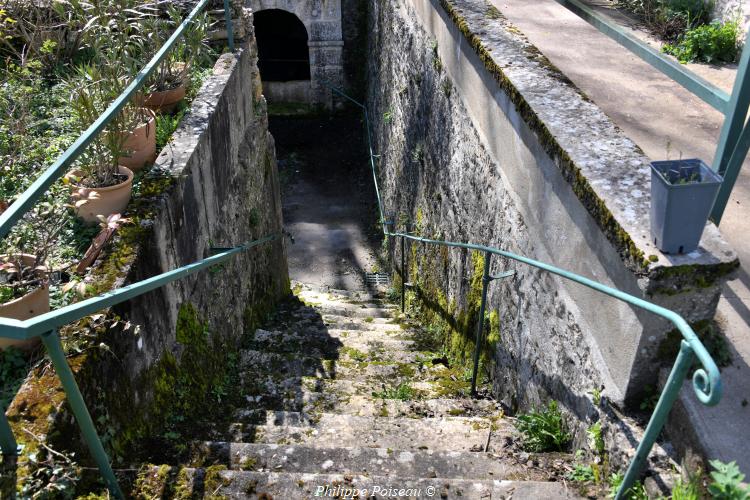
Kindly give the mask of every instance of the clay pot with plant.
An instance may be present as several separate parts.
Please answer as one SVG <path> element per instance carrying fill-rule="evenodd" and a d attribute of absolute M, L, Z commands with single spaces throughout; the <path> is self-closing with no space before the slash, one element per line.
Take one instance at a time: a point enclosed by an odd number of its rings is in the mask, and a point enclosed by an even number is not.
<path fill-rule="evenodd" d="M 100 216 L 106 218 L 115 213 L 123 213 L 128 204 L 132 193 L 133 171 L 122 164 L 122 159 L 127 156 L 126 144 L 131 138 L 137 113 L 120 112 L 109 124 L 107 128 L 98 135 L 76 162 L 73 170 L 63 179 L 73 187 L 72 196 L 76 213 L 83 220 L 90 223 L 100 221 Z M 110 79 L 104 78 L 99 71 L 92 67 L 81 67 L 79 71 L 79 78 L 67 84 L 73 89 L 71 103 L 75 115 L 78 119 L 83 130 L 100 117 L 113 97 L 113 91 L 120 87 L 118 78 Z"/>
<path fill-rule="evenodd" d="M 50 311 L 49 278 L 48 268 L 51 254 L 55 249 L 61 231 L 66 227 L 68 220 L 64 214 L 65 206 L 53 198 L 39 203 L 17 224 L 0 249 L 0 316 L 20 320 L 26 320 Z M 38 344 L 38 339 L 28 340 L 19 340 L 0 338 L 0 350 L 12 346 L 28 352 Z"/>
<path fill-rule="evenodd" d="M 191 63 L 208 57 L 211 51 L 207 36 L 209 24 L 207 16 L 203 15 L 197 18 L 184 33 L 181 41 L 176 44 L 165 59 L 160 63 L 147 84 L 145 91 L 139 98 L 139 102 L 143 105 L 161 113 L 171 113 L 186 96 L 190 78 Z M 181 22 L 182 15 L 178 9 L 170 6 L 167 13 L 168 17 L 151 17 L 143 21 L 144 27 L 144 32 L 150 35 L 142 52 L 149 54 L 155 53 Z"/>
<path fill-rule="evenodd" d="M 124 138 L 122 145 L 122 153 L 119 159 L 119 165 L 126 167 L 134 172 L 138 172 L 146 165 L 154 162 L 156 157 L 156 117 L 153 111 L 146 107 L 126 106 L 122 112 L 123 116 L 122 123 Z"/>

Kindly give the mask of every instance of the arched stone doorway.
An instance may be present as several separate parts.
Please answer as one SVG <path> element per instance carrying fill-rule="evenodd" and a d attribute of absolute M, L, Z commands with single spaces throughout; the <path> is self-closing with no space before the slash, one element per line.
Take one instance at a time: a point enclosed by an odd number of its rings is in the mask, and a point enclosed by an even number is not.
<path fill-rule="evenodd" d="M 252 10 L 259 54 L 259 66 L 265 94 L 269 102 L 303 102 L 333 108 L 333 94 L 326 82 L 339 87 L 343 85 L 343 72 L 342 57 L 343 47 L 341 9 L 340 0 L 247 0 L 248 7 Z M 305 65 L 305 53 L 303 45 L 303 37 L 306 41 L 308 61 Z"/>
<path fill-rule="evenodd" d="M 258 45 L 258 64 L 262 81 L 267 82 L 283 82 L 310 81 L 310 65 L 307 30 L 302 22 L 295 15 L 279 9 L 271 9 L 259 12 L 254 16 L 255 34 Z"/>

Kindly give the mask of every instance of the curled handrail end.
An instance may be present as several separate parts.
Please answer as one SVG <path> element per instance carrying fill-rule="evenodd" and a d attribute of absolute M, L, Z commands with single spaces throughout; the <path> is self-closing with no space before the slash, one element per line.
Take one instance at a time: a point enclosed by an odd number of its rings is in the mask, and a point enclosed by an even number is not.
<path fill-rule="evenodd" d="M 693 374 L 692 383 L 694 392 L 701 403 L 707 406 L 714 406 L 718 404 L 721 399 L 723 390 L 720 375 L 717 368 L 715 373 L 709 368 L 707 373 L 706 368 L 697 368 Z"/>

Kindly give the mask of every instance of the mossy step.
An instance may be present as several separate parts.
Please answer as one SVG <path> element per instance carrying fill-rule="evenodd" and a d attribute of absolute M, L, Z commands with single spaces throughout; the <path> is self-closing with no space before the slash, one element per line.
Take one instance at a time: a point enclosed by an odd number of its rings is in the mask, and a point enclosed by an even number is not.
<path fill-rule="evenodd" d="M 392 397 L 416 399 L 430 399 L 440 396 L 431 383 L 425 382 L 409 382 L 407 390 L 401 389 L 394 384 L 390 385 L 386 382 L 340 380 L 309 377 L 291 377 L 280 379 L 267 378 L 247 379 L 242 389 L 248 402 L 246 409 L 277 409 L 298 411 L 304 408 L 325 410 L 343 407 L 354 396 L 361 396 L 375 401 Z"/>
<path fill-rule="evenodd" d="M 287 355 L 290 359 L 300 355 L 304 352 L 305 356 L 322 360 L 327 359 L 339 359 L 349 361 L 360 361 L 364 362 L 383 361 L 409 363 L 424 359 L 430 358 L 435 354 L 428 351 L 417 351 L 413 341 L 377 337 L 373 339 L 359 338 L 354 336 L 346 340 L 346 344 L 338 344 L 337 340 L 317 344 L 309 343 L 291 342 L 287 343 L 279 342 L 267 343 L 249 342 L 247 345 L 250 350 L 263 350 L 267 352 L 274 352 Z"/>
<path fill-rule="evenodd" d="M 362 381 L 371 381 L 375 384 L 381 381 L 390 381 L 394 383 L 409 382 L 422 382 L 434 380 L 441 375 L 444 367 L 420 362 L 411 362 L 403 363 L 387 361 L 368 362 L 360 360 L 364 353 L 359 352 L 357 357 L 353 356 L 349 350 L 343 349 L 337 353 L 340 357 L 325 359 L 315 357 L 295 355 L 291 353 L 280 353 L 248 349 L 241 352 L 241 378 L 255 380 L 258 376 L 301 377 Z"/>
<path fill-rule="evenodd" d="M 272 499 L 305 499 L 317 496 L 343 498 L 377 498 L 396 497 L 404 499 L 422 499 L 431 497 L 452 500 L 503 498 L 533 499 L 540 498 L 554 500 L 580 498 L 573 489 L 560 482 L 522 481 L 408 477 L 401 475 L 391 476 L 335 474 L 314 474 L 278 472 L 237 471 L 214 467 L 206 469 L 182 469 L 179 474 L 186 479 L 181 489 L 189 498 Z"/>
<path fill-rule="evenodd" d="M 242 438 L 235 441 L 271 444 L 302 444 L 322 448 L 345 447 L 375 447 L 410 450 L 483 451 L 487 445 L 488 436 L 501 442 L 508 436 L 512 436 L 515 431 L 510 421 L 502 418 L 468 417 L 447 417 L 414 419 L 395 417 L 366 417 L 323 412 L 318 414 L 308 415 L 297 412 L 267 412 L 266 424 L 241 425 Z"/>
<path fill-rule="evenodd" d="M 255 349 L 267 349 L 279 352 L 303 352 L 306 347 L 314 347 L 327 352 L 336 352 L 341 348 L 355 343 L 362 345 L 368 342 L 385 342 L 400 341 L 411 342 L 416 336 L 411 332 L 391 330 L 354 330 L 332 329 L 306 329 L 262 330 L 258 329 L 253 335 L 252 339 L 245 344 L 249 347 Z"/>
<path fill-rule="evenodd" d="M 504 414 L 498 404 L 490 400 L 473 400 L 469 398 L 452 399 L 446 398 L 435 398 L 411 400 L 387 399 L 375 398 L 371 395 L 337 394 L 307 391 L 301 398 L 278 400 L 262 408 L 262 398 L 252 402 L 245 408 L 235 412 L 234 421 L 245 423 L 258 423 L 264 420 L 266 411 L 271 410 L 293 411 L 313 415 L 322 412 L 336 413 L 360 416 L 379 416 L 412 418 L 462 416 L 467 417 L 478 416 L 495 418 Z"/>
<path fill-rule="evenodd" d="M 219 464 L 231 469 L 264 472 L 352 474 L 395 476 L 401 475 L 416 477 L 436 478 L 542 480 L 550 479 L 538 471 L 532 470 L 514 460 L 487 453 L 425 450 L 409 451 L 383 448 L 350 447 L 320 448 L 303 445 L 297 446 L 270 444 L 218 442 L 203 442 L 194 448 L 205 464 Z"/>
<path fill-rule="evenodd" d="M 398 331 L 402 330 L 401 325 L 390 318 L 358 318 L 333 314 L 326 314 L 322 316 L 322 320 L 328 328 L 332 328 L 346 330 L 370 330 L 393 331 Z"/>

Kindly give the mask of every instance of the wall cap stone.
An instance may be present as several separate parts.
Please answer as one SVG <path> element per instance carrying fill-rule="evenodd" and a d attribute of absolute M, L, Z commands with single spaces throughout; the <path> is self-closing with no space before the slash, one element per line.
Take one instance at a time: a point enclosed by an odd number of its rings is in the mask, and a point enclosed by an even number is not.
<path fill-rule="evenodd" d="M 483 0 L 432 0 L 441 6 L 477 54 L 487 70 L 510 97 L 511 101 L 528 126 L 536 133 L 581 202 L 619 253 L 627 267 L 636 274 L 657 281 L 670 277 L 676 287 L 694 284 L 699 271 L 701 286 L 709 286 L 730 275 L 739 265 L 738 257 L 713 223 L 707 224 L 698 249 L 685 255 L 669 255 L 661 253 L 650 240 L 650 161 L 639 147 L 623 133 L 619 127 L 536 48 L 496 9 Z M 646 282 L 643 287 L 651 294 L 660 290 L 649 290 Z"/>

